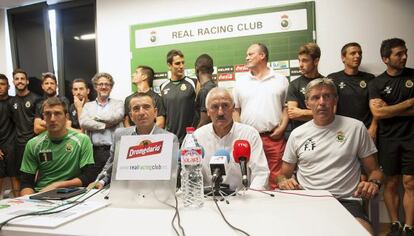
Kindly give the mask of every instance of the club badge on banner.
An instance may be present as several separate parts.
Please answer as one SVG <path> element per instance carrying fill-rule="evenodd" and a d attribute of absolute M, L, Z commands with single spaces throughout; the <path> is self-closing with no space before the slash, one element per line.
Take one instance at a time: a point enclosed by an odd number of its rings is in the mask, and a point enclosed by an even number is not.
<path fill-rule="evenodd" d="M 169 134 L 158 134 L 156 135 L 142 135 L 122 136 L 120 141 L 116 176 L 116 180 L 166 180 L 170 179 L 172 159 L 173 135 Z"/>

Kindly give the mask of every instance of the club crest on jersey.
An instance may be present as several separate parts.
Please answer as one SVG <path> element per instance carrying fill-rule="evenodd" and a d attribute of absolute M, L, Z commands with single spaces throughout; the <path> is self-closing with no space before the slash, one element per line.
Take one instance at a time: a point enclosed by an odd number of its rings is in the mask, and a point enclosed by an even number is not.
<path fill-rule="evenodd" d="M 389 86 L 386 86 L 386 88 L 384 90 L 385 93 L 390 94 L 392 90 L 393 89 Z"/>
<path fill-rule="evenodd" d="M 305 95 L 306 91 L 306 88 L 304 87 L 303 86 L 300 90 L 301 93 Z"/>
<path fill-rule="evenodd" d="M 342 143 L 346 140 L 344 132 L 340 131 L 337 133 L 336 140 L 336 141 Z"/>
<path fill-rule="evenodd" d="M 361 80 L 359 84 L 361 88 L 366 88 L 367 85 L 365 81 L 363 79 L 362 82 Z"/>
<path fill-rule="evenodd" d="M 184 84 L 183 83 L 180 87 L 181 92 L 182 91 L 185 91 L 187 88 L 188 87 Z"/>
<path fill-rule="evenodd" d="M 338 85 L 340 89 L 342 89 L 347 85 L 343 82 L 339 82 L 341 83 Z"/>
<path fill-rule="evenodd" d="M 30 100 L 29 102 L 28 100 L 25 104 L 26 109 L 27 108 L 30 108 L 31 106 Z"/>
<path fill-rule="evenodd" d="M 72 144 L 68 143 L 67 143 L 65 147 L 65 151 L 67 152 L 71 152 L 73 149 L 73 148 Z"/>
<path fill-rule="evenodd" d="M 405 83 L 406 88 L 412 88 L 413 86 L 413 81 L 409 79 L 405 82 Z"/>

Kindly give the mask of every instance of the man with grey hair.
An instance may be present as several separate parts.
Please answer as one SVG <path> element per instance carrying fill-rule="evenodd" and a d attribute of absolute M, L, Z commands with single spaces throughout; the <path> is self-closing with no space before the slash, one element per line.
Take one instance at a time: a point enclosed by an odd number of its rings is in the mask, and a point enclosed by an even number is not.
<path fill-rule="evenodd" d="M 247 140 L 251 147 L 251 156 L 253 156 L 247 164 L 249 171 L 250 187 L 256 189 L 267 189 L 268 183 L 269 170 L 264 152 L 261 138 L 257 130 L 248 125 L 234 122 L 232 116 L 234 109 L 234 102 L 230 93 L 223 88 L 216 87 L 209 92 L 206 98 L 206 102 L 207 114 L 210 118 L 212 122 L 197 129 L 194 133 L 200 145 L 204 147 L 205 153 L 205 157 L 203 160 L 203 173 L 205 185 L 211 185 L 211 173 L 209 164 L 211 156 L 218 150 L 227 150 L 230 154 L 235 140 Z M 242 178 L 239 165 L 234 161 L 234 157 L 230 159 L 223 182 L 230 185 L 230 189 L 234 190 L 242 188 Z"/>
<path fill-rule="evenodd" d="M 90 136 L 93 144 L 94 158 L 96 167 L 99 171 L 102 169 L 110 155 L 110 150 L 113 140 L 113 136 L 116 128 L 121 127 L 124 116 L 124 109 L 123 102 L 120 100 L 110 98 L 110 94 L 114 85 L 114 81 L 111 75 L 107 73 L 97 73 L 92 79 L 93 86 L 97 93 L 97 97 L 95 101 L 92 101 L 85 104 L 79 120 L 81 128 Z"/>
<path fill-rule="evenodd" d="M 328 190 L 368 231 L 372 232 L 367 216 L 358 198 L 372 199 L 379 191 L 383 175 L 376 161 L 377 150 L 364 125 L 361 121 L 347 117 L 335 115 L 335 109 L 338 99 L 336 88 L 331 79 L 321 78 L 310 81 L 306 87 L 305 96 L 306 106 L 312 111 L 313 119 L 292 131 L 285 150 L 281 172 L 277 179 L 278 184 L 280 189 L 287 189 Z M 358 159 L 360 159 L 368 175 L 368 181 L 360 181 L 360 165 Z M 297 166 L 297 181 L 292 175 Z"/>

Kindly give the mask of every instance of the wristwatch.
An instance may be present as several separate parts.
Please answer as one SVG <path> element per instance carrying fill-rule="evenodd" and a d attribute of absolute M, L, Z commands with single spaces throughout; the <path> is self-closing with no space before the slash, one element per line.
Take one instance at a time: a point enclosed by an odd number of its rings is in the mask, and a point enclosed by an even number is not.
<path fill-rule="evenodd" d="M 367 182 L 371 182 L 377 185 L 378 187 L 378 189 L 380 189 L 382 184 L 380 180 L 375 179 L 371 179 Z"/>

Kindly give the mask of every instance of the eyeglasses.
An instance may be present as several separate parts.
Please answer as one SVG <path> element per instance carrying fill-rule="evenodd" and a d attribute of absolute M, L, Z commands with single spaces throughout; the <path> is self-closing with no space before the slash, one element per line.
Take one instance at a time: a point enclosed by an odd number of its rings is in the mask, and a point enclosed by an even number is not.
<path fill-rule="evenodd" d="M 111 87 L 113 85 L 109 83 L 99 83 L 95 85 L 98 87 L 105 87 L 103 86 L 107 87 Z"/>

